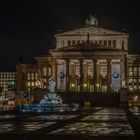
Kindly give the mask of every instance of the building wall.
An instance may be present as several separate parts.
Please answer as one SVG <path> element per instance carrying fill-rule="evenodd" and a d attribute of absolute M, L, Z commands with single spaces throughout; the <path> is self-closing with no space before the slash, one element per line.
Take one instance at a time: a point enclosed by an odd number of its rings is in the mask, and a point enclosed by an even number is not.
<path fill-rule="evenodd" d="M 18 90 L 29 90 L 29 91 L 35 88 L 41 88 L 46 89 L 48 84 L 48 78 L 51 77 L 55 80 L 56 84 L 56 90 L 65 91 L 69 88 L 69 89 L 74 87 L 72 87 L 76 82 L 76 88 L 77 86 L 76 92 L 80 91 L 81 88 L 78 79 L 74 79 L 74 78 L 71 74 L 67 75 L 67 72 L 71 72 L 73 65 L 69 64 L 69 70 L 67 67 L 67 63 L 64 61 L 67 59 L 71 59 L 70 61 L 76 59 L 79 61 L 81 59 L 88 59 L 93 60 L 93 58 L 97 60 L 97 75 L 96 79 L 100 86 L 101 82 L 103 82 L 99 78 L 101 71 L 101 66 L 99 61 L 101 60 L 105 60 L 106 62 L 105 66 L 109 65 L 106 60 L 111 59 L 111 63 L 110 70 L 112 70 L 113 65 L 119 63 L 120 67 L 120 72 L 121 77 L 120 82 L 120 87 L 127 87 L 129 91 L 139 91 L 140 89 L 140 56 L 136 55 L 128 55 L 128 34 L 120 33 L 114 31 L 102 30 L 97 30 L 96 33 L 103 33 L 101 34 L 95 34 L 93 35 L 91 31 L 87 30 L 83 32 L 83 28 L 81 32 L 79 28 L 78 31 L 73 30 L 72 32 L 65 32 L 61 34 L 57 34 L 55 35 L 56 39 L 56 47 L 53 52 L 49 55 L 37 57 L 35 57 L 36 63 L 35 65 L 29 64 L 21 64 L 17 66 L 17 84 Z M 72 46 L 74 44 L 78 44 L 84 42 L 86 42 L 88 38 L 87 33 L 90 32 L 89 38 L 90 42 L 102 45 L 120 49 L 121 52 L 114 51 L 106 52 L 101 50 L 100 52 L 90 52 L 86 54 L 86 49 L 85 51 L 85 55 L 84 53 L 83 57 L 81 52 L 59 52 L 58 49 Z M 65 77 L 63 90 L 60 90 L 61 84 L 57 82 L 61 81 L 58 76 L 59 74 L 59 68 L 63 65 L 58 63 L 60 63 L 59 60 L 63 60 L 65 64 L 64 65 Z M 95 87 L 90 87 L 89 85 L 92 80 L 90 82 L 89 79 L 83 78 L 83 86 L 87 86 L 89 90 L 94 91 L 94 90 L 97 85 L 97 84 L 92 85 Z M 106 86 L 112 83 L 112 72 L 107 69 L 107 75 L 109 71 L 111 76 L 107 76 L 106 78 L 107 83 Z M 84 64 L 83 67 L 84 67 L 84 71 L 82 72 L 86 73 L 85 69 L 89 67 L 88 66 Z M 80 64 L 80 63 L 74 68 L 82 66 Z M 119 58 L 119 62 L 115 62 L 117 58 L 118 60 Z M 102 87 L 106 90 L 105 88 L 109 89 L 109 87 Z M 84 91 L 87 92 L 87 90 L 85 87 Z M 95 65 L 91 62 L 91 66 Z M 110 81 L 107 80 L 110 79 Z M 101 89 L 100 92 L 102 91 Z M 88 77 L 89 78 L 89 74 Z"/>
<path fill-rule="evenodd" d="M 0 72 L 0 86 L 2 88 L 3 91 L 7 91 L 10 87 L 8 87 L 8 84 L 10 84 L 10 80 L 11 82 L 15 82 L 13 84 L 16 84 L 16 72 Z M 12 83 L 11 83 L 12 84 Z M 10 85 L 9 86 L 10 86 Z M 12 87 L 11 87 L 12 88 Z M 13 88 L 14 88 L 14 87 Z"/>

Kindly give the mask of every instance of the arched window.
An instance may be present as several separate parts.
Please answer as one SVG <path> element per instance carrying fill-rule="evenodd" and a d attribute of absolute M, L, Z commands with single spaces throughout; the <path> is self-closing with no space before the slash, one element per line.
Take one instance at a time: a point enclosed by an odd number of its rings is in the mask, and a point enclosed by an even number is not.
<path fill-rule="evenodd" d="M 124 47 L 124 39 L 122 42 L 122 49 L 126 49 Z"/>

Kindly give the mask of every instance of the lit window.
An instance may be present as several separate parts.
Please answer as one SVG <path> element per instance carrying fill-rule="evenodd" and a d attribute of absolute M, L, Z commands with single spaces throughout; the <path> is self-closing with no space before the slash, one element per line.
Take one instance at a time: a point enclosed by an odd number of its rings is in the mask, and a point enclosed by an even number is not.
<path fill-rule="evenodd" d="M 132 80 L 135 82 L 133 83 L 137 83 L 137 79 Z"/>
<path fill-rule="evenodd" d="M 140 66 L 138 69 L 138 76 L 140 76 Z"/>
<path fill-rule="evenodd" d="M 27 80 L 30 80 L 30 73 L 27 73 Z"/>
<path fill-rule="evenodd" d="M 45 67 L 43 67 L 43 76 L 47 76 L 47 68 Z"/>
<path fill-rule="evenodd" d="M 129 76 L 132 76 L 133 75 L 132 68 L 133 67 L 130 67 L 128 68 Z"/>
<path fill-rule="evenodd" d="M 134 67 L 133 70 L 134 76 L 137 76 L 137 67 Z"/>
<path fill-rule="evenodd" d="M 134 86 L 134 90 L 137 90 L 137 86 Z"/>
<path fill-rule="evenodd" d="M 27 82 L 27 86 L 30 86 L 30 82 Z"/>
<path fill-rule="evenodd" d="M 35 76 L 34 78 L 34 73 L 31 74 L 31 79 L 34 80 Z"/>
<path fill-rule="evenodd" d="M 38 77 L 38 73 L 35 73 L 35 78 L 37 81 Z"/>
<path fill-rule="evenodd" d="M 48 70 L 48 76 L 51 76 L 52 75 L 51 71 L 51 67 L 49 67 Z"/>
<path fill-rule="evenodd" d="M 129 86 L 129 90 L 132 91 L 133 91 L 133 87 L 131 86 Z"/>
<path fill-rule="evenodd" d="M 34 86 L 34 82 L 30 83 L 33 85 L 31 86 Z"/>
<path fill-rule="evenodd" d="M 128 82 L 131 83 L 132 83 L 132 79 L 129 79 Z"/>

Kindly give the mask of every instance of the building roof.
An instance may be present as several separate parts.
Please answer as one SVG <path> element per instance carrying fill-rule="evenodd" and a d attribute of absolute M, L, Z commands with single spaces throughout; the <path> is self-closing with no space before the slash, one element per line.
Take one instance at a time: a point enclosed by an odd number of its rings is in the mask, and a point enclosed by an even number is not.
<path fill-rule="evenodd" d="M 102 36 L 107 35 L 105 36 L 109 35 L 107 36 L 112 35 L 110 36 L 116 35 L 129 37 L 129 35 L 127 33 L 116 31 L 102 27 L 91 25 L 87 25 L 89 26 L 85 26 L 78 28 L 67 31 L 64 31 L 55 35 L 55 37 L 62 36 L 74 36 L 72 35 L 77 36 L 81 36 L 89 34 L 92 36 Z"/>
<path fill-rule="evenodd" d="M 84 42 L 69 46 L 61 48 L 57 48 L 50 51 L 65 52 L 74 52 L 72 51 L 77 52 L 83 52 L 86 51 L 84 52 L 93 51 L 126 51 L 118 48 L 107 46 L 94 43 L 93 43 L 89 41 L 86 42 Z"/>

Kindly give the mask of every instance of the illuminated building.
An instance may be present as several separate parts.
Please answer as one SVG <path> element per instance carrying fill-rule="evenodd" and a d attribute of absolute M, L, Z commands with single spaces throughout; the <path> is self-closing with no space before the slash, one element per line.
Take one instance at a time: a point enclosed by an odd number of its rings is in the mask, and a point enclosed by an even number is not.
<path fill-rule="evenodd" d="M 31 90 L 35 88 L 41 88 L 46 89 L 48 84 L 47 83 L 48 79 L 50 76 L 55 80 L 56 84 L 56 91 L 59 92 L 92 92 L 90 93 L 97 92 L 117 92 L 123 87 L 128 89 L 128 91 L 140 91 L 140 55 L 132 55 L 128 54 L 128 40 L 129 36 L 127 33 L 115 31 L 98 26 L 97 18 L 91 17 L 91 19 L 86 20 L 86 26 L 68 31 L 56 34 L 55 36 L 56 40 L 56 48 L 49 51 L 49 55 L 35 57 L 36 63 L 35 65 L 29 64 L 19 64 L 17 67 L 17 90 Z"/>
<path fill-rule="evenodd" d="M 2 91 L 6 91 L 10 89 L 13 90 L 15 89 L 16 83 L 16 72 L 0 72 L 0 86 Z"/>

